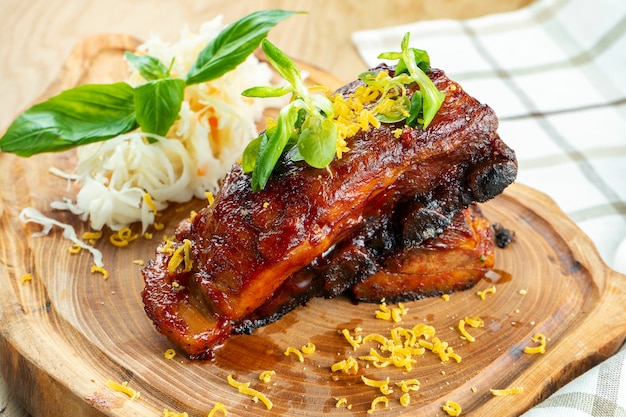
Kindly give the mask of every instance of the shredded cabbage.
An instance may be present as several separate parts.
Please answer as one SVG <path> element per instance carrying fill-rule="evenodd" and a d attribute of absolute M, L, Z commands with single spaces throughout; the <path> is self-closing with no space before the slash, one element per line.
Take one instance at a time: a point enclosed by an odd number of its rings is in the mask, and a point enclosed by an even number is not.
<path fill-rule="evenodd" d="M 95 264 L 100 267 L 104 266 L 102 252 L 87 244 L 78 238 L 74 229 L 71 225 L 57 221 L 46 216 L 37 210 L 31 207 L 27 207 L 20 212 L 19 219 L 22 223 L 35 223 L 43 226 L 42 231 L 31 234 L 34 237 L 39 237 L 47 235 L 53 226 L 57 226 L 63 228 L 63 237 L 73 242 L 78 246 L 91 252 L 93 256 Z"/>
<path fill-rule="evenodd" d="M 92 229 L 101 230 L 105 225 L 115 231 L 141 221 L 142 233 L 155 221 L 155 212 L 147 205 L 144 195 L 148 192 L 158 211 L 165 209 L 170 202 L 185 202 L 194 197 L 204 198 L 207 191 L 217 191 L 219 180 L 239 157 L 249 141 L 257 136 L 256 121 L 260 120 L 266 108 L 280 105 L 278 101 L 256 100 L 241 96 L 241 91 L 253 86 L 270 84 L 273 74 L 269 66 L 250 55 L 247 60 L 234 70 L 215 80 L 187 87 L 178 119 L 164 138 L 136 131 L 105 141 L 77 148 L 78 163 L 74 171 L 64 177 L 80 186 L 75 202 L 68 198 L 52 203 L 53 208 L 70 211 L 89 223 Z M 186 28 L 182 31 L 180 40 L 172 44 L 162 41 L 156 34 L 138 48 L 138 52 L 145 52 L 160 59 L 166 66 L 172 63 L 171 76 L 183 78 L 203 47 L 223 29 L 222 18 L 219 17 L 202 25 L 198 34 L 192 33 Z M 130 72 L 127 82 L 134 86 L 145 82 L 137 70 L 129 64 Z M 157 140 L 149 145 L 148 138 Z"/>

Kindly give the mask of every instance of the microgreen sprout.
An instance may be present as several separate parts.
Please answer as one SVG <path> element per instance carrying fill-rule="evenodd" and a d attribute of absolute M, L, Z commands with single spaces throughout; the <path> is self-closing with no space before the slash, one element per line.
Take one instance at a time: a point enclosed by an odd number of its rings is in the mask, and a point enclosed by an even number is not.
<path fill-rule="evenodd" d="M 337 128 L 331 119 L 333 112 L 332 102 L 325 96 L 320 94 L 310 94 L 299 71 L 291 59 L 268 40 L 263 40 L 262 48 L 269 62 L 283 78 L 289 82 L 289 86 L 275 87 L 255 87 L 245 90 L 242 94 L 249 97 L 278 97 L 288 94 L 292 95 L 290 103 L 281 109 L 275 125 L 265 131 L 247 146 L 242 157 L 242 166 L 245 172 L 252 172 L 252 188 L 256 191 L 264 188 L 279 158 L 285 150 L 291 160 L 303 160 L 308 164 L 317 168 L 325 168 L 334 158 L 338 136 Z"/>
<path fill-rule="evenodd" d="M 378 58 L 383 59 L 398 60 L 394 77 L 387 81 L 391 84 L 397 85 L 398 83 L 406 85 L 416 82 L 420 89 L 414 93 L 406 110 L 409 116 L 407 118 L 407 125 L 412 126 L 416 126 L 421 119 L 423 128 L 426 128 L 432 121 L 435 115 L 441 106 L 445 97 L 443 93 L 438 90 L 426 73 L 430 68 L 430 59 L 426 51 L 409 47 L 410 33 L 407 32 L 403 38 L 401 44 L 401 52 L 388 52 L 380 54 Z M 407 105 L 406 99 L 402 101 Z M 363 82 L 367 82 L 367 77 Z"/>

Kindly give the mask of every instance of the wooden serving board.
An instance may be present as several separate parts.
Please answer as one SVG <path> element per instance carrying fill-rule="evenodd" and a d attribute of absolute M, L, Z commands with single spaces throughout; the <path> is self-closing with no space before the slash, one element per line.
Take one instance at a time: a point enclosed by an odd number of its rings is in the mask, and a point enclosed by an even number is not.
<path fill-rule="evenodd" d="M 418 358 L 411 371 L 390 367 L 379 369 L 361 362 L 357 376 L 331 372 L 330 365 L 348 356 L 367 355 L 369 346 L 353 351 L 339 331 L 361 327 L 362 335 L 374 333 L 388 334 L 393 323 L 373 318 L 377 305 L 364 303 L 356 305 L 341 297 L 333 300 L 317 299 L 249 335 L 235 336 L 218 350 L 214 362 L 190 361 L 181 354 L 166 360 L 163 352 L 172 347 L 145 316 L 140 296 L 143 285 L 140 268 L 133 260 L 151 258 L 159 239 L 139 239 L 123 250 L 109 245 L 105 236 L 98 244 L 111 278 L 91 273 L 92 257 L 86 252 L 74 256 L 67 251 L 70 244 L 57 229 L 44 238 L 30 237 L 38 228 L 18 222 L 20 209 L 31 206 L 60 221 L 73 224 L 80 236 L 87 226 L 69 214 L 48 209 L 49 203 L 71 193 L 65 181 L 47 173 L 49 166 L 71 169 L 74 155 L 70 152 L 23 159 L 0 153 L 1 208 L 0 227 L 0 362 L 2 374 L 17 397 L 33 416 L 73 415 L 88 416 L 160 416 L 164 409 L 205 417 L 218 401 L 225 405 L 230 415 L 267 416 L 366 415 L 372 401 L 380 392 L 361 383 L 360 375 L 379 380 L 389 377 L 392 383 L 415 378 L 421 382 L 420 390 L 411 393 L 411 405 L 405 408 L 399 404 L 400 388 L 389 395 L 388 409 L 379 405 L 374 415 L 445 415 L 440 407 L 449 399 L 463 406 L 463 415 L 516 416 L 616 351 L 626 336 L 626 278 L 605 266 L 589 239 L 572 223 L 546 195 L 515 183 L 502 195 L 482 207 L 489 220 L 515 232 L 515 240 L 508 248 L 497 251 L 498 282 L 481 281 L 475 289 L 451 295 L 448 302 L 439 297 L 404 304 L 409 311 L 396 326 L 411 327 L 421 322 L 435 327 L 439 339 L 449 342 L 463 360 L 443 362 L 430 353 Z M 91 37 L 78 46 L 45 97 L 84 82 L 111 82 L 126 78 L 126 67 L 121 59 L 122 51 L 136 47 L 138 41 L 124 36 Z M 197 200 L 164 211 L 165 233 L 171 235 L 178 222 L 205 203 Z M 274 404 L 271 410 L 239 393 L 226 382 L 228 374 L 265 394 Z M 480 315 L 486 327 L 468 330 L 477 338 L 474 344 L 460 338 L 457 328 L 460 318 Z M 535 346 L 530 337 L 539 332 L 549 337 L 545 355 L 523 354 L 524 346 Z M 283 353 L 288 346 L 299 348 L 309 342 L 316 344 L 316 353 L 305 355 L 303 363 Z M 107 381 L 125 382 L 141 396 L 133 400 L 107 386 Z M 338 83 L 334 77 L 306 65 L 312 80 L 333 87 Z M 506 397 L 493 397 L 490 388 L 502 389 L 523 386 L 524 392 Z M 267 369 L 277 372 L 270 383 L 259 382 L 258 375 Z M 497 289 L 483 301 L 475 292 L 493 286 Z M 352 408 L 336 407 L 337 399 L 345 398 Z M 22 275 L 32 273 L 32 281 L 21 283 Z"/>

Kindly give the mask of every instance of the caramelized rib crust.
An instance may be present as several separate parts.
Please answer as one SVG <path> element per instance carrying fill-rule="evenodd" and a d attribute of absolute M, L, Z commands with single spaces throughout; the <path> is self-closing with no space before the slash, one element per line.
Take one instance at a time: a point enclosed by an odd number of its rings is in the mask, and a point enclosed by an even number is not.
<path fill-rule="evenodd" d="M 147 313 L 160 331 L 194 358 L 210 355 L 210 349 L 225 340 L 231 332 L 250 327 L 254 317 L 262 317 L 268 300 L 280 298 L 285 282 L 333 296 L 363 281 L 375 271 L 373 260 L 386 258 L 396 252 L 405 253 L 440 234 L 450 225 L 455 214 L 473 203 L 486 201 L 500 193 L 516 177 L 517 165 L 513 151 L 502 142 L 496 132 L 497 120 L 492 110 L 466 94 L 460 86 L 448 79 L 442 71 L 433 69 L 428 75 L 447 97 L 432 123 L 426 130 L 391 124 L 361 132 L 347 141 L 351 150 L 324 170 L 315 169 L 301 162 L 281 160 L 263 191 L 251 191 L 250 178 L 237 164 L 228 174 L 213 204 L 199 212 L 194 219 L 182 223 L 177 232 L 175 247 L 186 239 L 190 240 L 193 269 L 185 273 L 167 271 L 168 254 L 158 252 L 143 270 L 146 286 L 142 294 Z M 327 257 L 352 259 L 358 273 L 347 279 L 345 273 L 327 273 L 323 285 L 306 270 L 326 265 L 336 269 L 345 268 L 345 263 L 324 261 Z M 341 89 L 340 93 L 348 96 L 359 83 L 355 82 Z M 393 135 L 397 129 L 403 130 L 399 138 Z M 178 281 L 184 288 L 171 286 Z"/>
<path fill-rule="evenodd" d="M 421 245 L 398 251 L 381 260 L 378 270 L 363 281 L 351 287 L 350 292 L 356 300 L 362 301 L 379 302 L 382 298 L 389 302 L 395 302 L 411 300 L 463 290 L 473 287 L 495 263 L 494 241 L 493 230 L 488 220 L 482 216 L 479 208 L 474 205 L 455 214 L 452 222 L 443 233 L 425 241 Z"/>

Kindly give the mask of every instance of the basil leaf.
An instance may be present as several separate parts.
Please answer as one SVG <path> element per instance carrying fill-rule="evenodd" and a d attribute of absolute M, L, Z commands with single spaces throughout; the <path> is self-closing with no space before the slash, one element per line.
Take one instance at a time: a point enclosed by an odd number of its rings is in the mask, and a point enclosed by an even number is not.
<path fill-rule="evenodd" d="M 184 90 L 186 85 L 184 80 L 175 78 L 165 78 L 162 79 L 150 81 L 135 88 L 135 95 L 134 99 L 137 121 L 144 132 L 151 133 L 162 136 L 166 135 L 169 129 L 178 117 L 184 95 Z"/>
<path fill-rule="evenodd" d="M 280 10 L 264 10 L 249 14 L 223 29 L 217 36 L 206 45 L 188 72 L 186 78 L 187 86 L 215 79 L 235 68 L 245 60 L 260 44 L 274 26 L 296 12 Z"/>
<path fill-rule="evenodd" d="M 159 59 L 150 55 L 137 55 L 127 51 L 125 54 L 125 58 L 137 69 L 142 77 L 149 81 L 170 77 L 170 69 L 163 64 Z"/>
<path fill-rule="evenodd" d="M 134 89 L 125 82 L 112 84 L 88 84 L 64 91 L 58 95 L 29 108 L 12 123 L 0 140 L 0 149 L 4 152 L 11 152 L 24 157 L 45 152 L 60 152 L 76 146 L 108 139 L 135 129 L 137 125 L 133 103 Z"/>
<path fill-rule="evenodd" d="M 244 96 L 249 97 L 266 98 L 275 97 L 279 97 L 293 92 L 293 88 L 289 87 L 282 87 L 262 86 L 257 87 L 252 87 L 245 90 L 241 93 Z"/>
<path fill-rule="evenodd" d="M 308 164 L 315 168 L 324 168 L 332 161 L 335 155 L 338 136 L 337 126 L 330 119 L 310 118 L 312 121 L 304 125 L 298 141 L 298 149 L 300 154 Z"/>
<path fill-rule="evenodd" d="M 252 187 L 253 191 L 258 191 L 264 188 L 272 172 L 291 136 L 294 131 L 294 126 L 298 118 L 298 109 L 293 105 L 289 105 L 282 108 L 278 117 L 276 129 L 272 134 L 267 136 L 267 140 L 262 141 L 252 175 Z"/>

